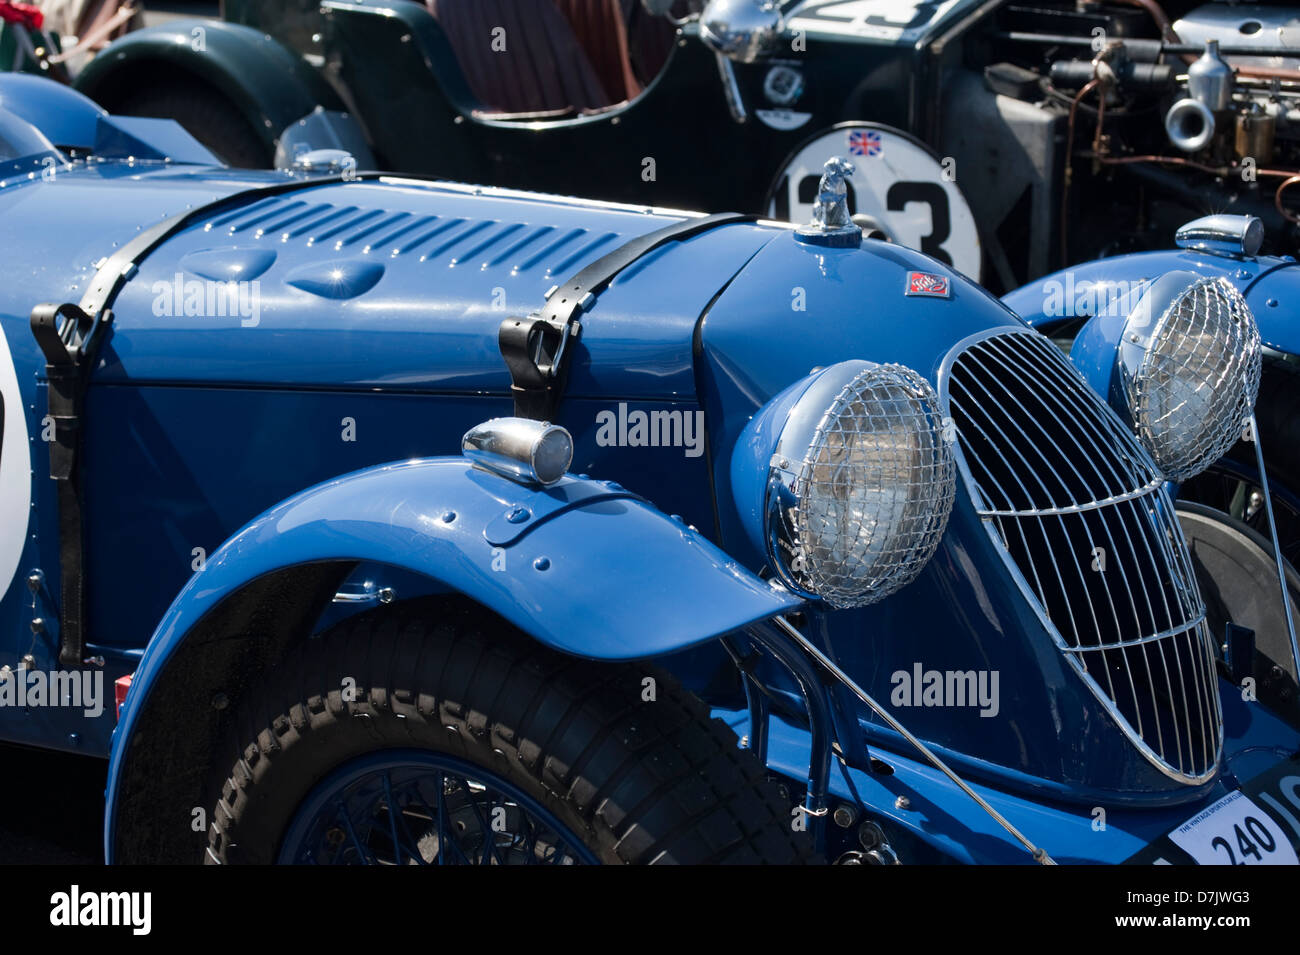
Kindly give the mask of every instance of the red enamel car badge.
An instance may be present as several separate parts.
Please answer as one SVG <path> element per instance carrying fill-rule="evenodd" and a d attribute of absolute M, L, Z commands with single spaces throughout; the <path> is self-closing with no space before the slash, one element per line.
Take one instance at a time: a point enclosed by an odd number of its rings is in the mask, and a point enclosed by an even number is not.
<path fill-rule="evenodd" d="M 950 285 L 949 278 L 945 276 L 917 271 L 908 272 L 905 294 L 909 296 L 926 296 L 950 298 Z"/>

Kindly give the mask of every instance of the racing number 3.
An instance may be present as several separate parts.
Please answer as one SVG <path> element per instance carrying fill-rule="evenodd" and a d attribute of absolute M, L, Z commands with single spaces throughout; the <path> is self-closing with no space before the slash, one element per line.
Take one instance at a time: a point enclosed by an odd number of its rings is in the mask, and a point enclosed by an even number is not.
<path fill-rule="evenodd" d="M 947 251 L 942 248 L 942 244 L 950 236 L 951 224 L 949 206 L 947 194 L 941 184 L 929 182 L 899 181 L 891 186 L 886 195 L 887 209 L 892 212 L 902 211 L 909 203 L 922 202 L 929 206 L 931 214 L 931 232 L 920 239 L 919 250 L 951 266 L 954 262 Z"/>

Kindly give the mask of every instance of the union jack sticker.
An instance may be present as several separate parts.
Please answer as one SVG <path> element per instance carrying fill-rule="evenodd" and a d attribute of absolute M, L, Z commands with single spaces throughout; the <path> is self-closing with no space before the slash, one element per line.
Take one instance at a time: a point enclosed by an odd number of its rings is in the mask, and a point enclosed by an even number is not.
<path fill-rule="evenodd" d="M 850 154 L 855 156 L 878 157 L 883 153 L 884 144 L 881 134 L 875 130 L 853 130 L 848 133 L 847 143 Z"/>
<path fill-rule="evenodd" d="M 950 298 L 950 283 L 948 277 L 935 274 L 916 271 L 911 271 L 907 273 L 906 296 L 922 296 Z"/>

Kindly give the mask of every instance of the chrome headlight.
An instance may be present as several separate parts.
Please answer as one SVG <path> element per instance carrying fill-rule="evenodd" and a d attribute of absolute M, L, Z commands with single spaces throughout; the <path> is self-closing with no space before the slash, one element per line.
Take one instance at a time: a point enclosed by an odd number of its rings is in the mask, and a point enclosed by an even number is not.
<path fill-rule="evenodd" d="M 1194 273 L 1179 271 L 1166 274 L 1151 284 L 1127 319 L 1118 352 L 1121 381 L 1133 429 L 1167 479 L 1181 482 L 1199 473 L 1231 448 L 1241 435 L 1245 422 L 1253 410 L 1260 382 L 1261 344 L 1255 317 L 1241 295 L 1226 279 L 1197 277 Z"/>
<path fill-rule="evenodd" d="M 746 428 L 732 461 L 733 484 L 749 533 L 784 583 L 794 591 L 840 608 L 863 606 L 884 598 L 913 580 L 936 551 L 952 508 L 955 477 L 953 454 L 945 436 L 934 390 L 922 376 L 903 366 L 848 360 L 814 373 L 765 405 Z"/>

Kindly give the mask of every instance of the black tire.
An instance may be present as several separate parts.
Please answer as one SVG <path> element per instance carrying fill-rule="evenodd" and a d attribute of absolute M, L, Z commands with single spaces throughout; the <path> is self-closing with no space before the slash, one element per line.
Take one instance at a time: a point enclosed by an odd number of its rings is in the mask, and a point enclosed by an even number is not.
<path fill-rule="evenodd" d="M 169 78 L 165 83 L 132 89 L 114 103 L 113 112 L 125 115 L 171 119 L 176 121 L 227 165 L 245 168 L 270 168 L 274 156 L 236 106 L 206 83 L 185 77 Z"/>
<path fill-rule="evenodd" d="M 233 720 L 225 755 L 204 799 L 212 810 L 206 861 L 213 863 L 268 863 L 276 860 L 285 831 L 308 793 L 343 762 L 386 749 L 428 749 L 481 766 L 538 801 L 603 863 L 802 863 L 809 857 L 806 834 L 793 831 L 791 805 L 782 800 L 764 768 L 700 702 L 662 671 L 639 665 L 603 665 L 555 654 L 469 601 L 418 601 L 360 614 L 300 646 L 248 693 Z M 656 679 L 657 700 L 642 702 L 643 678 Z M 354 703 L 344 701 L 344 678 L 355 679 Z"/>

